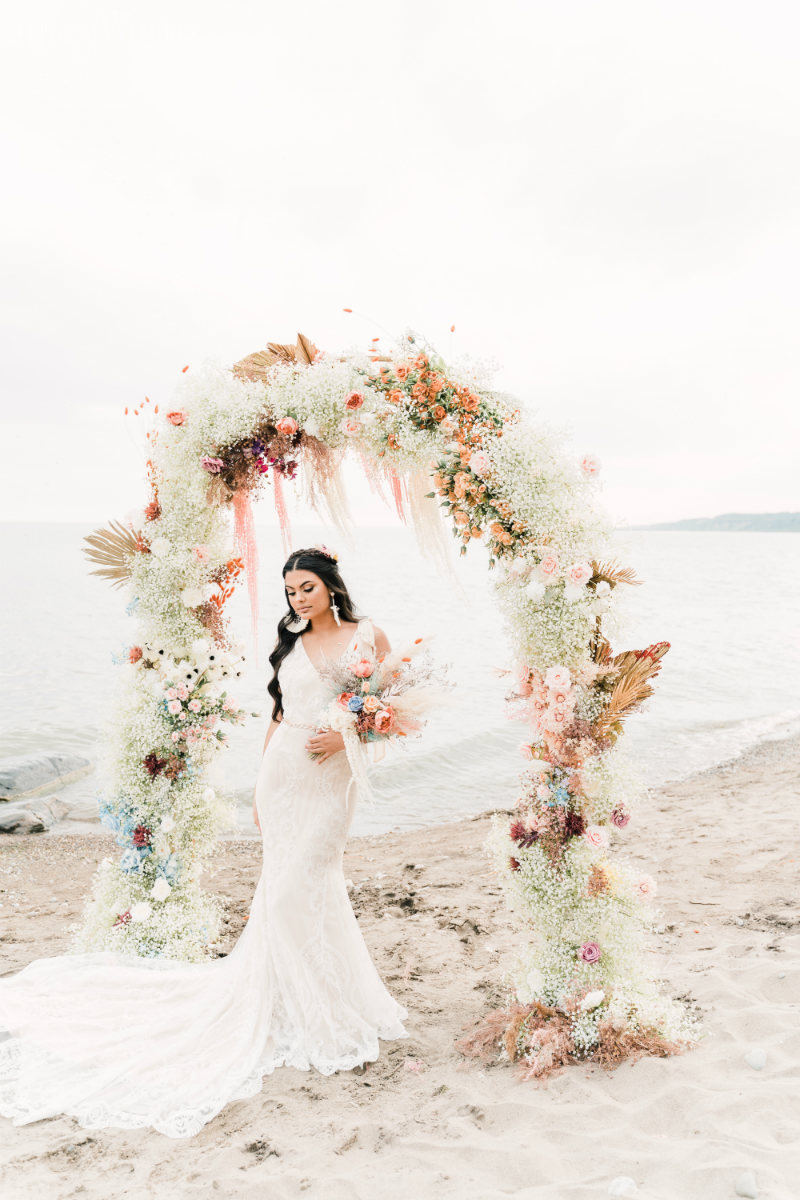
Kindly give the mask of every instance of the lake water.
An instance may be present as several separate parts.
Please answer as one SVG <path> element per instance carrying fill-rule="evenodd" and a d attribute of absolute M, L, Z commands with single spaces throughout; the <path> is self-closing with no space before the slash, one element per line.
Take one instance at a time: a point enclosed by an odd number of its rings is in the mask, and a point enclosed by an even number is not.
<path fill-rule="evenodd" d="M 636 569 L 646 586 L 627 589 L 625 630 L 613 643 L 617 651 L 667 639 L 672 645 L 647 710 L 628 719 L 626 741 L 647 784 L 658 784 L 728 759 L 763 740 L 800 731 L 798 601 L 800 593 L 800 538 L 790 534 L 647 532 L 618 533 L 620 560 Z M 294 545 L 324 542 L 340 550 L 340 565 L 359 609 L 384 628 L 395 645 L 421 634 L 433 634 L 435 656 L 449 663 L 456 688 L 419 743 L 389 754 L 375 773 L 376 807 L 357 812 L 354 834 L 413 828 L 470 815 L 513 802 L 521 761 L 516 750 L 524 727 L 504 719 L 502 698 L 510 684 L 500 673 L 509 663 L 508 648 L 492 596 L 483 547 L 473 544 L 464 559 L 454 553 L 455 579 L 443 576 L 419 554 L 412 533 L 405 528 L 357 529 L 351 549 L 335 530 L 295 528 Z M 90 575 L 80 546 L 89 526 L 69 524 L 0 524 L 0 551 L 5 574 L 0 632 L 0 756 L 39 751 L 72 751 L 94 758 L 115 693 L 116 671 L 111 656 L 136 640 L 136 621 L 125 613 L 127 594 Z M 235 695 L 245 707 L 263 714 L 231 734 L 229 751 L 222 757 L 226 782 L 238 799 L 241 832 L 255 834 L 249 810 L 269 711 L 266 685 L 276 622 L 284 606 L 279 570 L 283 557 L 276 528 L 259 529 L 260 569 L 259 655 L 253 658 L 245 588 L 228 604 L 235 632 L 250 645 L 249 671 Z M 93 774 L 61 792 L 68 802 L 94 800 L 101 781 Z"/>

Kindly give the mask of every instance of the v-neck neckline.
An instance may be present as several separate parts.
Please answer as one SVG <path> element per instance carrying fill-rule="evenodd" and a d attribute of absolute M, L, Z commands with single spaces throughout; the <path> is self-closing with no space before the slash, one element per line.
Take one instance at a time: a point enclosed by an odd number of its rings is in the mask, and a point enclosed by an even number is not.
<path fill-rule="evenodd" d="M 329 666 L 341 660 L 350 648 L 353 640 L 358 632 L 360 622 L 358 622 L 352 635 L 338 657 L 333 659 L 329 660 Z M 298 638 L 299 644 L 300 642 L 305 657 L 310 666 L 313 668 L 318 675 L 323 674 L 321 670 L 311 659 L 301 634 Z"/>

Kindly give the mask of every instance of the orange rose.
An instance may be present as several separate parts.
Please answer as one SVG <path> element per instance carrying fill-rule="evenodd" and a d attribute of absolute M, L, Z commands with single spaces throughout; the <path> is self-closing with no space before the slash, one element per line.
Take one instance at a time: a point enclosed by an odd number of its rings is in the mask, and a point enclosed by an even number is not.
<path fill-rule="evenodd" d="M 421 383 L 417 383 L 412 387 L 411 392 L 412 397 L 417 400 L 422 400 L 426 394 L 426 389 Z"/>
<path fill-rule="evenodd" d="M 400 365 L 396 366 L 395 371 L 396 376 L 400 381 L 404 381 L 408 376 L 409 372 L 409 368 L 405 365 Z"/>
<path fill-rule="evenodd" d="M 499 540 L 500 540 L 502 544 L 507 546 L 512 544 L 513 539 L 511 533 L 504 531 L 500 536 Z"/>
<path fill-rule="evenodd" d="M 476 411 L 479 405 L 478 398 L 472 394 L 468 394 L 463 401 L 463 406 L 467 412 L 472 412 Z"/>
<path fill-rule="evenodd" d="M 504 531 L 501 523 L 495 521 L 491 523 L 490 528 L 490 532 L 494 537 L 499 539 Z"/>
<path fill-rule="evenodd" d="M 446 411 L 441 405 L 437 405 L 433 411 L 433 415 L 437 422 L 441 422 L 446 416 Z"/>
<path fill-rule="evenodd" d="M 456 525 L 463 527 L 468 524 L 469 518 L 467 513 L 462 510 L 456 510 L 453 516 Z"/>
<path fill-rule="evenodd" d="M 390 403 L 397 404 L 403 399 L 403 392 L 397 389 L 391 389 L 387 394 L 387 399 Z"/>
<path fill-rule="evenodd" d="M 379 733 L 388 733 L 394 722 L 394 713 L 390 706 L 376 712 L 374 719 L 375 730 Z"/>
<path fill-rule="evenodd" d="M 478 538 L 482 536 L 482 530 L 478 527 L 473 527 L 471 530 L 471 534 L 472 538 Z"/>

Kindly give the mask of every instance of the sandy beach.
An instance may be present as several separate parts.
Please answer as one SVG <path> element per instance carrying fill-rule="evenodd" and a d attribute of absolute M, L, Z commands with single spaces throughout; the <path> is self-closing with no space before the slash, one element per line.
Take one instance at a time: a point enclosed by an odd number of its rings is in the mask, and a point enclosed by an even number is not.
<path fill-rule="evenodd" d="M 484 851 L 489 815 L 423 830 L 352 840 L 345 860 L 353 902 L 368 945 L 388 986 L 409 1011 L 409 1040 L 384 1044 L 382 1057 L 362 1075 L 323 1076 L 283 1069 L 266 1079 L 261 1095 L 232 1105 L 191 1141 L 172 1141 L 152 1132 L 85 1131 L 67 1117 L 18 1128 L 0 1121 L 0 1194 L 6 1198 L 107 1200 L 111 1197 L 318 1197 L 322 1200 L 425 1198 L 552 1200 L 606 1196 L 612 1179 L 629 1175 L 643 1200 L 730 1200 L 743 1173 L 752 1171 L 760 1200 L 787 1200 L 800 1194 L 800 1027 L 800 907 L 795 887 L 798 853 L 795 816 L 800 772 L 800 740 L 768 742 L 737 760 L 656 790 L 627 831 L 626 855 L 659 881 L 659 930 L 652 942 L 654 967 L 668 990 L 702 1012 L 706 1037 L 692 1053 L 666 1060 L 646 1059 L 609 1073 L 589 1065 L 571 1068 L 545 1085 L 517 1083 L 509 1067 L 466 1064 L 453 1047 L 462 1030 L 503 997 L 502 978 L 514 947 L 501 892 Z M 6 839 L 0 848 L 0 972 L 15 971 L 32 959 L 65 951 L 96 863 L 113 849 L 109 837 L 54 833 Z M 211 888 L 227 898 L 225 951 L 241 931 L 260 866 L 260 846 L 244 839 L 225 842 Z M 754 1048 L 767 1052 L 760 1071 L 745 1060 Z"/>

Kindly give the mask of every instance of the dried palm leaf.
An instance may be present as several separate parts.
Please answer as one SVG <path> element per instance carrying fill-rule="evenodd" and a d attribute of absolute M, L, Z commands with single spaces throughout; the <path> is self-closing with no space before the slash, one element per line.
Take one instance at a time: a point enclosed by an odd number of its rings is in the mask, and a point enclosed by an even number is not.
<path fill-rule="evenodd" d="M 597 627 L 590 643 L 590 651 L 593 660 L 596 664 L 605 665 L 611 663 L 611 646 L 609 641 L 601 632 L 599 619 L 598 617 Z"/>
<path fill-rule="evenodd" d="M 233 367 L 233 374 L 240 378 L 255 381 L 265 382 L 269 369 L 274 365 L 275 357 L 269 351 L 258 351 L 237 362 Z"/>
<path fill-rule="evenodd" d="M 98 529 L 83 539 L 89 546 L 82 551 L 90 561 L 99 564 L 100 569 L 89 572 L 108 580 L 116 587 L 123 585 L 130 575 L 129 558 L 143 547 L 140 536 L 120 523 L 112 521 L 109 529 Z"/>
<path fill-rule="evenodd" d="M 303 333 L 298 333 L 296 345 L 268 343 L 266 350 L 256 351 L 233 365 L 233 373 L 240 378 L 266 382 L 271 368 L 278 362 L 287 363 L 295 362 L 302 365 L 308 365 L 313 362 L 317 351 L 316 347 Z"/>
<path fill-rule="evenodd" d="M 650 682 L 660 670 L 662 658 L 670 648 L 670 643 L 662 642 L 648 647 L 644 650 L 623 652 L 612 660 L 612 665 L 619 673 L 611 691 L 607 705 L 594 724 L 595 735 L 604 736 L 610 734 L 619 735 L 622 731 L 621 721 L 632 712 L 640 708 L 643 702 L 654 693 Z"/>
<path fill-rule="evenodd" d="M 298 362 L 305 362 L 307 365 L 312 363 L 317 353 L 317 347 L 304 335 L 298 332 L 297 339 L 297 345 L 294 359 Z"/>
<path fill-rule="evenodd" d="M 631 568 L 624 568 L 615 562 L 603 563 L 592 562 L 593 575 L 589 583 L 593 586 L 602 581 L 607 582 L 613 586 L 617 583 L 623 583 L 636 586 L 644 582 L 636 577 L 635 571 Z"/>

